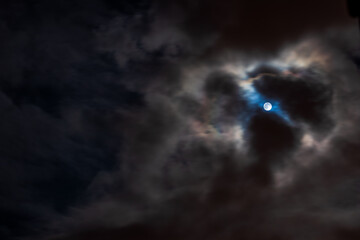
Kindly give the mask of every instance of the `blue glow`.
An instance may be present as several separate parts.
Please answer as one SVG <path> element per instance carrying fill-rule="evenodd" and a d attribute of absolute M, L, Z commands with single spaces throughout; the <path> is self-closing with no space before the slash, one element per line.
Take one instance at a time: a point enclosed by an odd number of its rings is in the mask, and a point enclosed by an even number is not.
<path fill-rule="evenodd" d="M 274 99 L 269 99 L 260 94 L 254 87 L 252 84 L 247 84 L 241 87 L 244 91 L 244 96 L 246 99 L 249 105 L 250 109 L 256 110 L 256 109 L 269 113 L 275 114 L 281 117 L 290 124 L 292 124 L 292 123 L 286 112 L 282 110 L 280 102 Z M 265 109 L 264 105 L 267 103 L 271 103 L 271 108 L 269 109 Z"/>

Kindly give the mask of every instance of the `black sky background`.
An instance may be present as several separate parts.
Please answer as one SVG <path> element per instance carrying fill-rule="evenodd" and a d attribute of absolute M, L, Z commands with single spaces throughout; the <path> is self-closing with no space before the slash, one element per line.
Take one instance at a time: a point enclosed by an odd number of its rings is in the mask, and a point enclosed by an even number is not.
<path fill-rule="evenodd" d="M 345 1 L 338 0 L 208 1 L 123 1 L 77 0 L 73 1 L 13 0 L 0 3 L 0 239 L 88 239 L 331 239 L 359 239 L 360 164 L 358 116 L 359 62 L 359 38 L 357 30 L 357 21 L 349 16 Z M 302 127 L 293 127 L 277 117 L 257 113 L 248 125 L 246 139 L 249 148 L 241 152 L 225 141 L 214 140 L 210 143 L 198 137 L 189 138 L 188 119 L 197 119 L 204 122 L 202 102 L 183 94 L 187 67 L 208 66 L 210 75 L 200 81 L 208 99 L 215 97 L 223 102 L 213 104 L 224 110 L 217 121 L 226 126 L 235 124 L 237 115 L 248 114 L 246 99 L 239 95 L 234 75 L 211 70 L 222 59 L 222 54 L 230 52 L 242 54 L 250 59 L 272 57 L 289 45 L 301 41 L 307 36 L 322 39 L 323 48 L 329 52 L 333 68 L 325 74 L 332 82 L 321 82 L 310 73 L 301 76 L 299 82 L 287 77 L 261 75 L 254 86 L 260 93 L 283 102 L 284 108 Z M 289 187 L 279 193 L 274 190 L 274 169 L 282 168 L 288 159 L 316 159 L 316 164 L 298 171 L 296 179 Z M 301 152 L 301 139 L 308 130 L 320 139 L 331 135 L 328 154 L 320 154 L 317 149 Z M 254 69 L 254 77 L 266 73 L 278 74 L 275 69 L 265 68 Z M 339 125 L 350 126 L 351 131 L 335 132 L 334 137 L 329 133 Z M 341 105 L 339 116 L 331 113 Z M 246 165 L 238 165 L 239 161 L 250 162 Z"/>

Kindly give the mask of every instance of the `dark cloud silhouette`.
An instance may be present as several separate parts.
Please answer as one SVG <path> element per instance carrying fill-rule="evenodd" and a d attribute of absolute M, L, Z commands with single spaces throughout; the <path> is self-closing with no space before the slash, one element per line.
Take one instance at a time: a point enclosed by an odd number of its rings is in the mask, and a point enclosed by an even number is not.
<path fill-rule="evenodd" d="M 249 143 L 255 153 L 259 155 L 259 158 L 264 160 L 273 158 L 278 159 L 282 157 L 277 155 L 284 151 L 292 151 L 295 146 L 297 145 L 298 139 L 295 128 L 289 125 L 283 120 L 279 117 L 274 115 L 263 113 L 259 113 L 252 118 L 250 125 L 249 123 L 248 129 L 250 136 Z"/>
<path fill-rule="evenodd" d="M 205 84 L 205 92 L 210 96 L 208 97 L 213 97 L 220 94 L 225 95 L 233 96 L 238 94 L 238 87 L 234 79 L 234 77 L 226 73 L 212 73 L 208 78 Z"/>
<path fill-rule="evenodd" d="M 204 86 L 204 91 L 208 98 L 215 102 L 219 105 L 222 110 L 218 117 L 217 121 L 221 121 L 230 123 L 238 120 L 239 115 L 246 107 L 246 102 L 243 98 L 241 94 L 241 90 L 237 84 L 235 76 L 225 72 L 213 72 L 206 78 Z"/>
<path fill-rule="evenodd" d="M 257 90 L 265 96 L 274 99 L 281 101 L 281 106 L 289 115 L 292 119 L 303 121 L 318 128 L 325 127 L 331 127 L 331 119 L 329 119 L 329 112 L 332 100 L 332 91 L 331 86 L 327 85 L 312 77 L 304 77 L 299 79 L 290 77 L 284 78 L 270 75 L 266 75 L 254 83 Z"/>
<path fill-rule="evenodd" d="M 328 26 L 333 25 L 340 25 L 355 20 L 350 20 L 348 16 L 346 2 L 333 0 L 329 1 L 322 0 L 316 1 L 294 1 L 290 2 L 285 0 L 261 1 L 227 1 L 225 5 L 222 1 L 195 1 L 179 1 L 186 9 L 190 16 L 186 22 L 185 26 L 191 35 L 198 35 L 213 31 L 221 33 L 213 51 L 236 47 L 263 49 L 275 49 L 286 43 L 299 37 L 303 34 L 324 29 Z M 305 19 L 303 13 L 306 13 L 307 17 Z"/>

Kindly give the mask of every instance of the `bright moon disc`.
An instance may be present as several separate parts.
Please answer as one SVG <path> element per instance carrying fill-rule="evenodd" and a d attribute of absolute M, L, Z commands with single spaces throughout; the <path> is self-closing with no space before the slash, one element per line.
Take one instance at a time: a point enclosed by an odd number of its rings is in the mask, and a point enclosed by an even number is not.
<path fill-rule="evenodd" d="M 272 108 L 272 104 L 268 102 L 266 102 L 263 106 L 264 110 L 266 111 L 270 111 Z"/>

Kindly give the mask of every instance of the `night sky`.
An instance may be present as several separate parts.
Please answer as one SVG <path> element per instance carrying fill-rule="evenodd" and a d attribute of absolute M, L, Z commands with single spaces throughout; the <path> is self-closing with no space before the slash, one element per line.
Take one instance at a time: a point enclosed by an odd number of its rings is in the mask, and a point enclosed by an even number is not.
<path fill-rule="evenodd" d="M 106 0 L 5 0 L 0 2 L 0 240 L 279 240 L 360 240 L 360 32 L 356 0 L 349 0 L 350 10 L 345 0 L 122 0 L 116 1 Z"/>

